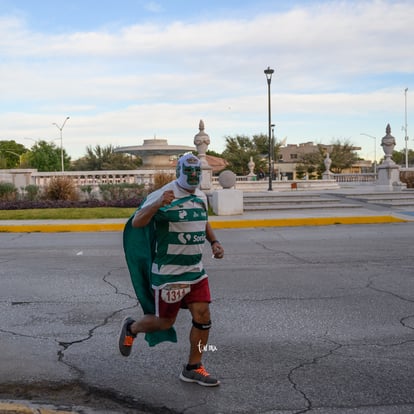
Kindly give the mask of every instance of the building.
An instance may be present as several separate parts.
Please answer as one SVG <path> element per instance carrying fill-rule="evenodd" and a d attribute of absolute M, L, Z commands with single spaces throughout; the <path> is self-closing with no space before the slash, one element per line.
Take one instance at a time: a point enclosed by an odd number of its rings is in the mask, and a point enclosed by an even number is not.
<path fill-rule="evenodd" d="M 310 141 L 305 143 L 297 144 L 289 144 L 279 148 L 279 159 L 274 161 L 274 171 L 277 179 L 297 180 L 296 171 L 297 164 L 300 163 L 303 156 L 312 153 L 319 153 L 319 146 Z M 371 168 L 371 161 L 360 161 L 354 164 L 349 171 L 342 171 L 345 173 L 357 173 L 368 172 L 368 169 Z M 322 147 L 327 154 L 332 150 L 332 145 L 322 145 Z M 352 147 L 356 151 L 361 150 L 361 147 Z"/>

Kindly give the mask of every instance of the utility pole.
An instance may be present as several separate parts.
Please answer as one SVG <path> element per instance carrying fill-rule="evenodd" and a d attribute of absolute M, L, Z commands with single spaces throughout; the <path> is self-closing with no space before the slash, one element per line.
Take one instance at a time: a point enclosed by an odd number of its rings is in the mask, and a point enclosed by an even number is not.
<path fill-rule="evenodd" d="M 408 141 L 407 124 L 407 94 L 408 88 L 405 88 L 405 124 L 404 128 L 405 134 L 405 168 L 408 168 Z"/>

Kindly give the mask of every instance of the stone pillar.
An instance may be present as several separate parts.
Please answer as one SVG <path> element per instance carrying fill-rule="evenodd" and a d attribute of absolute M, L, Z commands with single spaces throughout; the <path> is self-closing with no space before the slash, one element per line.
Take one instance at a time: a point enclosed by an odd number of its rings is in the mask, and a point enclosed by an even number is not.
<path fill-rule="evenodd" d="M 400 167 L 391 159 L 394 148 L 396 144 L 395 138 L 391 134 L 391 128 L 389 123 L 386 128 L 386 135 L 382 138 L 381 145 L 385 154 L 385 158 L 381 165 L 378 168 L 378 178 L 376 184 L 384 189 L 392 190 L 395 189 L 401 189 L 404 185 L 400 181 L 399 177 L 400 173 Z"/>
<path fill-rule="evenodd" d="M 234 188 L 236 181 L 236 175 L 231 171 L 227 170 L 220 173 L 219 178 L 219 182 L 223 189 L 212 191 L 212 207 L 215 214 L 220 215 L 239 215 L 243 214 L 243 192 Z"/>
<path fill-rule="evenodd" d="M 199 133 L 196 134 L 194 138 L 194 144 L 196 147 L 198 154 L 198 158 L 200 159 L 201 163 L 202 174 L 200 188 L 202 190 L 210 190 L 212 187 L 212 169 L 209 165 L 206 158 L 206 152 L 210 143 L 210 138 L 208 134 L 203 130 L 205 129 L 204 122 L 200 119 L 199 126 Z"/>

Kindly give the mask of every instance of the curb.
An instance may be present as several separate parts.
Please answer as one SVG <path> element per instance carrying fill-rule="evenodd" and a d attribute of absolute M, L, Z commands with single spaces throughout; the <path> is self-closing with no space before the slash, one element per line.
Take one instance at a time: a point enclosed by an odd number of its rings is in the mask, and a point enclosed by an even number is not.
<path fill-rule="evenodd" d="M 24 404 L 18 403 L 4 403 L 0 402 L 0 414 L 73 414 L 73 411 L 66 411 L 54 410 L 43 408 L 34 408 Z"/>
<path fill-rule="evenodd" d="M 357 216 L 353 217 L 329 217 L 307 218 L 286 218 L 276 219 L 214 220 L 210 220 L 211 228 L 218 229 L 251 228 L 258 227 L 283 227 L 306 226 L 320 226 L 344 224 L 344 225 L 359 224 L 373 224 L 398 223 L 409 222 L 407 220 L 390 216 Z M 32 233 L 36 232 L 47 233 L 70 232 L 122 232 L 124 228 L 125 223 L 71 223 L 69 222 L 64 224 L 45 223 L 25 225 L 16 224 L 0 225 L 0 232 L 9 233 Z"/>
<path fill-rule="evenodd" d="M 26 225 L 15 224 L 9 225 L 0 225 L 0 232 L 21 233 L 30 233 L 39 232 L 46 233 L 69 232 L 109 232 L 122 231 L 124 227 L 125 223 L 71 223 L 70 222 L 63 224 L 53 224 L 45 223 Z"/>
<path fill-rule="evenodd" d="M 224 221 L 211 221 L 210 223 L 213 228 L 218 229 L 222 229 L 258 227 L 284 227 L 307 226 L 320 226 L 344 224 L 344 225 L 359 224 L 377 224 L 407 222 L 407 220 L 402 219 L 391 216 L 357 216 L 353 217 L 332 217 L 298 218 L 267 219 Z"/>

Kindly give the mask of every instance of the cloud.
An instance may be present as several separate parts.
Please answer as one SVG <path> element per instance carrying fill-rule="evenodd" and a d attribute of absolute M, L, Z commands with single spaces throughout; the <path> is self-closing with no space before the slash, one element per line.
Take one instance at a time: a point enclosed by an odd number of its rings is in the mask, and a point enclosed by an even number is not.
<path fill-rule="evenodd" d="M 121 28 L 57 33 L 32 32 L 21 18 L 0 17 L 0 106 L 2 110 L 1 120 L 8 135 L 49 135 L 49 125 L 56 120 L 56 113 L 71 116 L 71 124 L 64 129 L 72 129 L 82 140 L 115 139 L 119 142 L 160 132 L 177 140 L 189 131 L 191 136 L 200 118 L 208 118 L 205 122 L 221 136 L 231 133 L 258 133 L 266 130 L 266 84 L 263 71 L 270 64 L 275 70 L 272 86 L 274 115 L 280 125 L 299 126 L 317 131 L 325 116 L 342 120 L 356 118 L 369 111 L 371 117 L 401 110 L 401 92 L 414 73 L 414 55 L 410 53 L 414 39 L 414 27 L 410 19 L 414 14 L 414 2 L 373 0 L 356 2 L 327 2 L 292 8 L 283 12 L 267 11 L 261 14 L 231 19 L 149 22 L 126 26 Z M 148 2 L 145 6 L 155 13 L 164 12 L 158 2 Z M 299 127 L 282 133 L 291 136 L 305 133 Z"/>
<path fill-rule="evenodd" d="M 162 5 L 158 2 L 152 1 L 148 1 L 150 2 L 145 3 L 144 8 L 149 11 L 153 13 L 160 13 L 165 11 L 165 10 Z"/>

